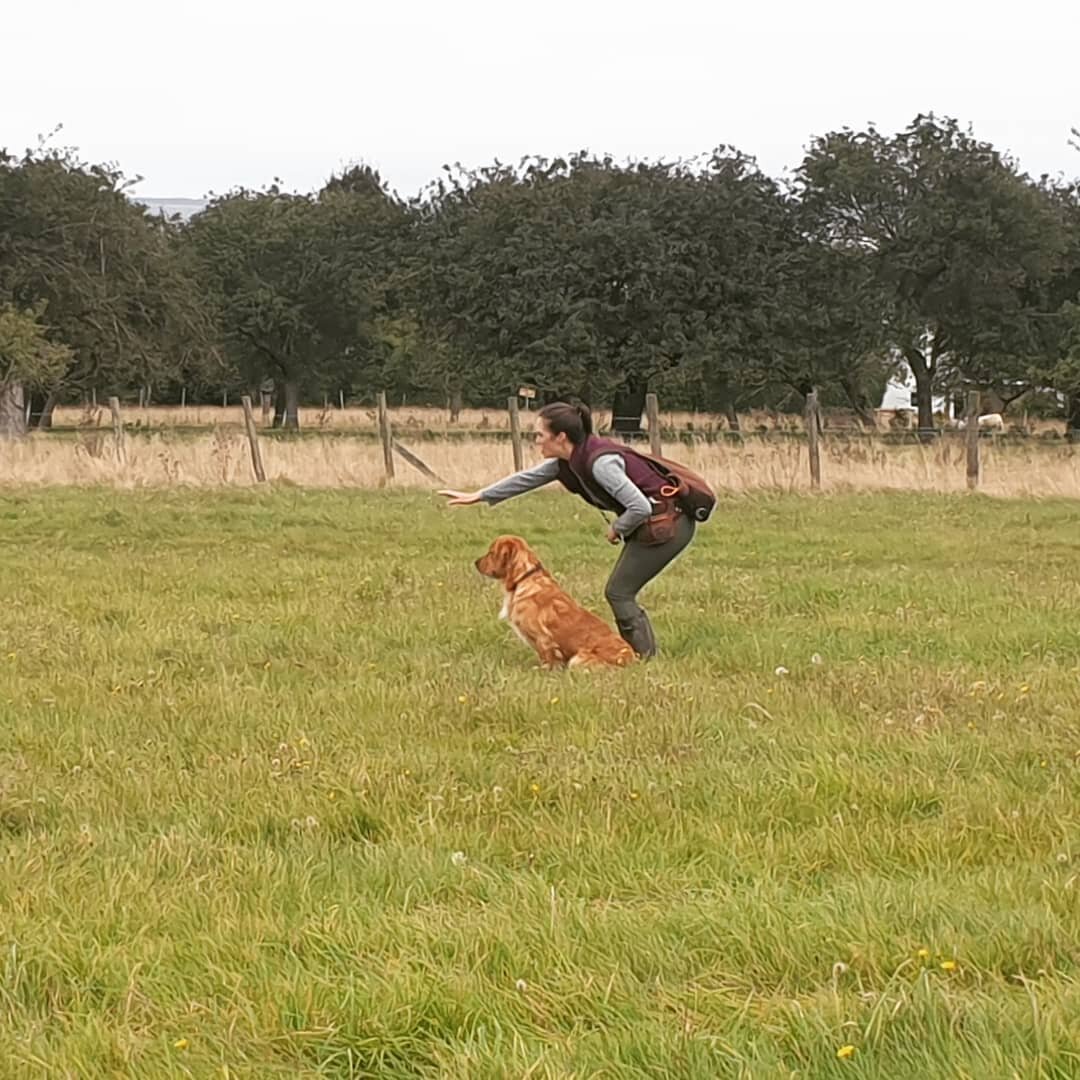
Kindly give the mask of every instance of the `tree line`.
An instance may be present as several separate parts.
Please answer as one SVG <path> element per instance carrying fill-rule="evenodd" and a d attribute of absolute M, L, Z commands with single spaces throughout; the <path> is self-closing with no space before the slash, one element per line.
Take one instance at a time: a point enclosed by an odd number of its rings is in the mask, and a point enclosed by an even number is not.
<path fill-rule="evenodd" d="M 899 133 L 843 130 L 812 138 L 801 164 L 784 183 L 764 175 L 750 157 L 727 145 L 687 162 L 620 162 L 586 152 L 472 169 L 452 165 L 415 197 L 401 199 L 370 166 L 351 166 L 311 193 L 238 188 L 214 197 L 189 222 L 153 214 L 130 197 L 131 182 L 113 165 L 87 164 L 75 150 L 42 145 L 19 156 L 0 153 L 0 431 L 50 426 L 53 406 L 105 393 L 169 403 L 273 386 L 276 424 L 295 427 L 300 403 L 330 396 L 369 401 L 382 389 L 395 400 L 451 406 L 500 404 L 521 385 L 534 386 L 541 401 L 573 395 L 639 417 L 647 390 L 660 392 L 666 405 L 723 413 L 736 425 L 738 410 L 756 406 L 797 409 L 812 387 L 824 404 L 851 408 L 869 424 L 886 381 L 905 365 L 915 378 L 919 428 L 933 428 L 933 396 L 980 388 L 1007 403 L 1027 393 L 1062 403 L 1069 432 L 1080 438 L 1080 180 L 1025 175 L 1014 161 L 953 120 L 921 115 Z"/>

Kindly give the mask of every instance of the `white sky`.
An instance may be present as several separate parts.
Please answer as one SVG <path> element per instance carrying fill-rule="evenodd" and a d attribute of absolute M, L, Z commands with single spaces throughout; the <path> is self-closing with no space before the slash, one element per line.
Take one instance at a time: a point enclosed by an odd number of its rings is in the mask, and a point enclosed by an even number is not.
<path fill-rule="evenodd" d="M 1070 127 L 1080 127 L 1080 0 L 1033 0 L 1027 3 L 829 0 L 818 3 L 682 0 L 532 0 L 417 0 L 397 3 L 255 0 L 138 4 L 125 0 L 40 0 L 5 5 L 0 21 L 0 145 L 17 154 L 62 122 L 57 142 L 78 147 L 86 160 L 117 162 L 126 174 L 146 177 L 136 190 L 143 196 L 194 197 L 240 185 L 260 187 L 278 175 L 289 189 L 310 190 L 351 161 L 372 163 L 403 194 L 412 194 L 449 162 L 477 165 L 533 154 L 553 156 L 583 148 L 621 158 L 690 157 L 724 142 L 752 155 L 774 177 L 798 163 L 810 136 L 871 121 L 890 133 L 926 110 L 972 124 L 976 135 L 1015 155 L 1027 172 L 1080 176 L 1080 153 L 1069 147 Z"/>

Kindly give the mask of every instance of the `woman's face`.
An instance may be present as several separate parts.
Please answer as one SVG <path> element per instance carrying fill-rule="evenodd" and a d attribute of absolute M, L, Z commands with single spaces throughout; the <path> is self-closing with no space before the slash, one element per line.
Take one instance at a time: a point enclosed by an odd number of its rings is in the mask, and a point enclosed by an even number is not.
<path fill-rule="evenodd" d="M 573 445 L 565 433 L 553 434 L 548 426 L 547 421 L 542 418 L 538 417 L 535 426 L 535 444 L 542 457 L 546 459 L 557 458 L 568 460 L 573 453 Z"/>

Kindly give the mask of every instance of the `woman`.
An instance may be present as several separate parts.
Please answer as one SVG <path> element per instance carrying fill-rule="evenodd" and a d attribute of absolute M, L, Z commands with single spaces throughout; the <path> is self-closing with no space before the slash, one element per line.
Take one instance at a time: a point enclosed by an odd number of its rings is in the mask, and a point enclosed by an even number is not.
<path fill-rule="evenodd" d="M 559 402 L 547 405 L 537 413 L 535 440 L 544 462 L 516 473 L 486 488 L 470 493 L 442 489 L 439 493 L 449 497 L 449 506 L 467 506 L 483 502 L 492 505 L 556 481 L 594 506 L 618 514 L 607 530 L 607 541 L 624 546 L 605 587 L 605 596 L 613 611 L 619 633 L 643 659 L 657 655 L 657 645 L 651 623 L 636 599 L 638 592 L 672 562 L 694 537 L 695 521 L 686 513 L 676 513 L 671 537 L 659 543 L 644 543 L 639 529 L 657 510 L 669 502 L 663 492 L 666 479 L 645 460 L 629 452 L 622 444 L 594 436 L 590 411 L 584 406 Z"/>

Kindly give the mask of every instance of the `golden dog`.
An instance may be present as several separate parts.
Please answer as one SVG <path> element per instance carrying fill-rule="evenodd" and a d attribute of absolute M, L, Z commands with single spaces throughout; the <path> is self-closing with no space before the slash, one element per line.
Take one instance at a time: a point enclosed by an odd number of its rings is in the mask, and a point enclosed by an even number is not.
<path fill-rule="evenodd" d="M 495 539 L 486 554 L 474 563 L 481 574 L 501 581 L 506 589 L 500 618 L 508 620 L 518 636 L 536 651 L 543 668 L 563 666 L 624 666 L 635 660 L 634 649 L 597 616 L 581 608 L 555 581 L 526 542 L 521 537 L 505 535 Z"/>

